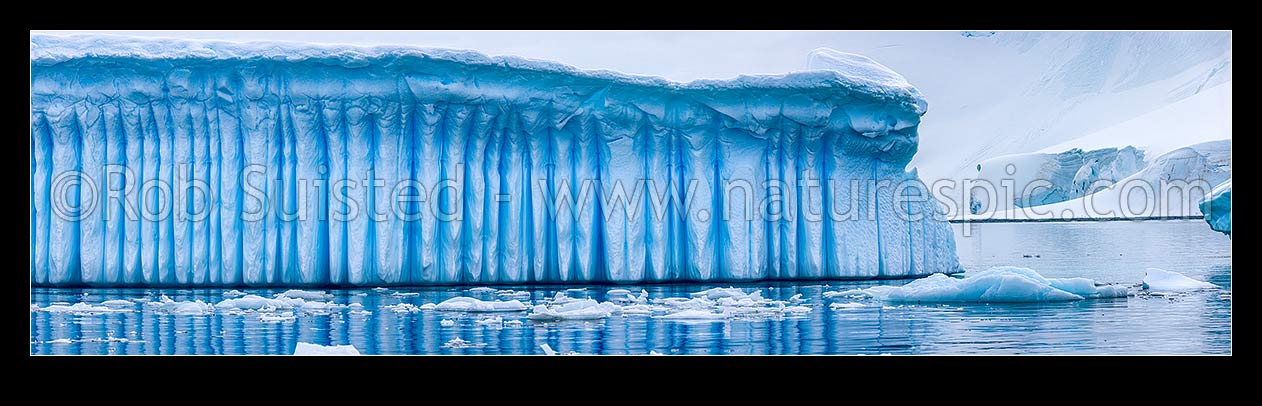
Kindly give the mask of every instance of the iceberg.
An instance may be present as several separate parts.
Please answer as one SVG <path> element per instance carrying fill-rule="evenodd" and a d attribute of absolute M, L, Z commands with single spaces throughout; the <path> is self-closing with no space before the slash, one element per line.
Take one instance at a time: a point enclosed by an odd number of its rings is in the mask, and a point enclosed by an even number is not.
<path fill-rule="evenodd" d="M 485 301 L 474 298 L 466 297 L 455 297 L 444 301 L 434 306 L 434 310 L 442 311 L 465 312 L 509 312 L 524 311 L 527 309 L 526 305 L 517 300 L 499 301 Z"/>
<path fill-rule="evenodd" d="M 189 301 L 176 301 L 163 294 L 157 302 L 147 302 L 146 305 L 152 307 L 158 313 L 174 315 L 209 315 L 214 313 L 214 306 L 199 300 Z"/>
<path fill-rule="evenodd" d="M 1045 278 L 1032 269 L 1008 266 L 991 268 L 973 275 L 957 278 L 941 274 L 936 274 L 899 286 L 876 286 L 869 288 L 844 291 L 824 297 L 866 296 L 889 302 L 913 302 L 936 303 L 971 302 L 976 303 L 1077 301 L 1089 298 L 1104 298 L 1127 297 L 1130 291 L 1124 286 L 1101 284 L 1087 278 Z M 833 308 L 845 308 L 853 305 L 845 304 Z"/>
<path fill-rule="evenodd" d="M 1215 187 L 1198 206 L 1200 210 L 1204 215 L 1205 219 L 1213 230 L 1221 232 L 1229 236 L 1231 235 L 1231 179 L 1229 178 L 1224 182 Z"/>
<path fill-rule="evenodd" d="M 1148 268 L 1145 273 L 1142 285 L 1143 289 L 1153 292 L 1177 292 L 1204 289 L 1212 289 L 1219 287 L 1211 283 L 1193 279 L 1178 273 L 1155 268 Z"/>
<path fill-rule="evenodd" d="M 605 71 L 584 71 L 556 63 L 441 49 L 215 42 L 99 36 L 31 35 L 31 212 L 30 278 L 34 286 L 322 287 L 691 282 L 907 277 L 960 272 L 953 236 L 939 204 L 908 165 L 919 144 L 918 128 L 928 102 L 903 77 L 866 57 L 823 49 L 813 52 L 809 71 L 682 83 Z"/>

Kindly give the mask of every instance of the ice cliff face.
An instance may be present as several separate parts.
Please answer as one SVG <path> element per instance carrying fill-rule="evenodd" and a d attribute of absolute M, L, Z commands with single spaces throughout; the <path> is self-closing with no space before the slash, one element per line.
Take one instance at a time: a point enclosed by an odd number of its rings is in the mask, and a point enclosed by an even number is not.
<path fill-rule="evenodd" d="M 959 270 L 952 234 L 934 202 L 918 184 L 915 173 L 904 170 L 917 148 L 917 130 L 926 102 L 902 77 L 861 56 L 817 51 L 840 69 L 683 84 L 514 58 L 491 58 L 470 52 L 392 47 L 362 48 L 263 43 L 243 44 L 94 37 L 31 37 L 31 281 L 38 286 L 328 286 L 638 282 L 899 277 Z"/>
<path fill-rule="evenodd" d="M 1229 236 L 1231 235 L 1231 180 L 1230 178 L 1213 189 L 1199 205 L 1199 209 L 1205 214 L 1205 219 L 1209 224 L 1213 230 L 1221 232 Z"/>

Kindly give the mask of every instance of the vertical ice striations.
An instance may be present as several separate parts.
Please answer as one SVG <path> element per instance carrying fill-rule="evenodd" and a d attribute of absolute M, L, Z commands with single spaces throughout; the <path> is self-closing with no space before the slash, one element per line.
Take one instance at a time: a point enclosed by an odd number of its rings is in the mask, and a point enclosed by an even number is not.
<path fill-rule="evenodd" d="M 1229 236 L 1231 235 L 1231 179 L 1229 178 L 1225 181 L 1217 186 L 1201 200 L 1198 206 L 1200 210 L 1204 215 L 1205 220 L 1213 230 L 1221 232 Z"/>
<path fill-rule="evenodd" d="M 558 64 L 513 58 L 492 58 L 471 52 L 393 47 L 364 48 L 265 43 L 242 44 L 100 37 L 31 36 L 31 282 L 43 286 L 353 286 L 455 284 L 594 283 L 900 277 L 959 271 L 952 234 L 933 200 L 906 165 L 917 149 L 917 127 L 927 103 L 903 78 L 867 58 L 824 50 L 812 54 L 812 71 L 681 84 L 655 78 L 579 70 Z"/>

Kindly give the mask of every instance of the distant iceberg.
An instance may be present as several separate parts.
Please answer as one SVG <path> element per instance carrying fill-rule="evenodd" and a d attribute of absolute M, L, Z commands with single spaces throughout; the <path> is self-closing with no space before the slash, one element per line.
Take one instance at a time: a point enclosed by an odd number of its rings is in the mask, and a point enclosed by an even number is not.
<path fill-rule="evenodd" d="M 960 272 L 954 240 L 938 204 L 924 188 L 897 189 L 897 184 L 920 184 L 916 172 L 905 169 L 917 149 L 919 123 L 928 103 L 898 74 L 865 57 L 821 49 L 811 54 L 811 72 L 682 83 L 603 71 L 583 71 L 555 63 L 438 49 L 148 40 L 121 37 L 32 35 L 31 40 L 31 284 L 38 286 L 247 286 L 260 287 L 571 283 L 630 283 L 898 277 Z M 81 184 L 65 180 L 73 172 L 84 175 Z"/>

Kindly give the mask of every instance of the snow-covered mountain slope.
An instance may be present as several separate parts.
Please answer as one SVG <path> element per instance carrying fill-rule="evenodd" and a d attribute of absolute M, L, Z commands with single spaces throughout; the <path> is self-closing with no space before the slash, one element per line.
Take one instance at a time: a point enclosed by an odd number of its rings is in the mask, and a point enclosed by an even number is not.
<path fill-rule="evenodd" d="M 1180 147 L 1213 140 L 1232 138 L 1232 82 L 1228 81 L 1219 85 L 1204 89 L 1196 94 L 1140 116 L 1081 137 L 1042 149 L 1041 153 L 1051 153 L 1075 148 L 1088 149 L 1134 146 L 1142 150 L 1149 156 L 1158 156 Z"/>
<path fill-rule="evenodd" d="M 1083 196 L 1090 191 L 1089 186 L 1101 180 L 1115 182 L 1138 172 L 1146 165 L 1144 152 L 1131 146 L 1119 148 L 1105 148 L 1086 151 L 1076 148 L 1058 153 L 1031 153 L 1007 155 L 986 160 L 977 166 L 975 184 L 979 185 L 985 180 L 1001 197 L 993 202 L 986 197 L 997 194 L 984 186 L 970 190 L 969 213 L 976 214 L 988 211 L 1007 210 L 1017 207 L 1031 207 L 1060 202 Z"/>
<path fill-rule="evenodd" d="M 1219 140 L 1196 144 L 1176 149 L 1153 159 L 1151 163 L 1137 173 L 1111 184 L 1099 184 L 1092 188 L 1096 191 L 1083 197 L 1053 204 L 966 216 L 973 219 L 985 218 L 1004 219 L 1125 218 L 1163 216 L 1198 216 L 1202 214 L 1199 203 L 1214 187 L 1231 178 L 1231 140 Z"/>
<path fill-rule="evenodd" d="M 1000 198 L 997 205 L 990 205 L 986 199 L 973 199 L 972 194 L 987 193 L 984 189 L 973 189 L 964 211 L 975 214 L 993 210 L 1007 210 L 1015 206 L 1028 207 L 1059 202 L 1082 196 L 1084 186 L 1098 180 L 1119 181 L 1143 168 L 1154 158 L 1180 148 L 1209 141 L 1232 138 L 1232 82 L 1228 81 L 1138 117 L 1093 133 L 1031 153 L 1005 155 L 985 160 L 975 168 L 969 178 L 989 181 L 997 188 L 1008 187 L 1013 190 L 1012 199 Z M 1087 158 L 1085 163 L 1095 165 L 1081 165 L 1082 149 L 1095 152 L 1128 151 L 1133 153 L 1117 155 L 1107 154 L 1121 159 L 1103 159 Z M 1039 186 L 1035 181 L 1047 181 L 1048 187 Z"/>
<path fill-rule="evenodd" d="M 934 104 L 922 122 L 919 153 L 911 163 L 927 179 L 967 177 L 975 173 L 975 166 L 987 159 L 1010 154 L 1036 152 L 1063 152 L 1076 147 L 1086 150 L 1118 145 L 1073 145 L 1067 142 L 1127 121 L 1231 81 L 1231 33 L 1225 32 L 1000 32 L 987 36 L 969 36 L 946 32 L 880 37 L 891 45 L 862 52 L 906 76 Z M 1223 122 L 1221 114 L 1202 114 L 1178 118 L 1183 124 L 1209 129 Z M 1230 126 L 1230 88 L 1224 100 L 1221 95 L 1209 97 L 1212 103 L 1225 104 L 1226 122 Z M 1206 139 L 1220 139 L 1228 136 L 1211 134 L 1170 147 L 1180 147 Z"/>

